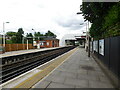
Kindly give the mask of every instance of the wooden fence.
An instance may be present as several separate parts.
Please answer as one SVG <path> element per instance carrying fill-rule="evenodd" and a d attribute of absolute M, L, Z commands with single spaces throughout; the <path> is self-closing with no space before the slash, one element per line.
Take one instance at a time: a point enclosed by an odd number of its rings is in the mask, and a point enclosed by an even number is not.
<path fill-rule="evenodd" d="M 14 51 L 22 50 L 26 50 L 27 48 L 27 44 L 6 44 L 5 47 L 5 52 Z M 28 49 L 35 49 L 35 48 L 32 44 L 28 44 Z"/>

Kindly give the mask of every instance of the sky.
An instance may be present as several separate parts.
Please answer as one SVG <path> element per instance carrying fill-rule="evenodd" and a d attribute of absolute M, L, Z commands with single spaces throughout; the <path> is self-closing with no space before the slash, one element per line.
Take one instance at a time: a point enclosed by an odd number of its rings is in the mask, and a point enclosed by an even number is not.
<path fill-rule="evenodd" d="M 5 32 L 9 31 L 13 31 L 17 32 L 18 30 L 18 28 L 23 28 L 24 32 L 27 33 L 34 33 L 33 28 L 37 33 L 38 31 L 44 34 L 45 33 L 49 30 L 56 34 L 58 39 L 60 39 L 64 36 L 68 34 L 82 34 L 83 31 L 86 31 L 85 26 L 85 24 L 81 25 L 79 24 L 84 23 L 84 20 L 82 15 L 78 15 L 75 13 L 80 12 L 80 5 L 82 4 L 82 0 L 0 0 L 0 33 L 4 32 L 3 31 L 3 22 L 11 22 L 9 23 L 5 23 Z"/>

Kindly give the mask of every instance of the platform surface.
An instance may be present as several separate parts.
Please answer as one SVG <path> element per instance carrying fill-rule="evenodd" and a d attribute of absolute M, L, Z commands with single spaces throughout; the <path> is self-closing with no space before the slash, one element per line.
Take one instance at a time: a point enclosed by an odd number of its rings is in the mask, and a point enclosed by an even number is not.
<path fill-rule="evenodd" d="M 102 70 L 100 68 L 93 58 L 92 57 L 88 58 L 88 56 L 84 48 L 78 48 L 73 54 L 58 67 L 54 70 L 47 76 L 45 77 L 40 81 L 33 86 L 32 85 L 32 89 L 37 88 L 45 88 L 43 89 L 52 88 L 74 88 L 72 89 L 81 88 L 114 88 L 114 87 L 109 80 Z"/>
<path fill-rule="evenodd" d="M 61 47 L 54 47 L 52 48 L 45 48 L 35 49 L 23 50 L 16 51 L 6 52 L 2 54 L 0 54 L 0 56 L 1 58 L 11 56 L 23 54 L 29 53 L 42 51 L 47 50 L 59 48 Z"/>
<path fill-rule="evenodd" d="M 7 88 L 5 89 L 10 88 L 30 88 L 34 85 L 41 80 L 52 71 L 71 55 L 73 53 L 78 49 L 76 48 L 75 48 L 71 50 L 53 59 L 48 62 L 45 63 L 31 70 L 16 77 L 6 82 L 1 85 L 0 86 L 2 86 L 2 88 Z"/>

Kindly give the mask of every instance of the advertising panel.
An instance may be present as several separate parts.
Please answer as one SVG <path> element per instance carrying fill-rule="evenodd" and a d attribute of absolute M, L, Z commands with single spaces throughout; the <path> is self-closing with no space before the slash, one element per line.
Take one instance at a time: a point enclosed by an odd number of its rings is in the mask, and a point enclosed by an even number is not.
<path fill-rule="evenodd" d="M 98 52 L 98 41 L 93 41 L 93 50 L 97 52 Z"/>
<path fill-rule="evenodd" d="M 93 49 L 95 52 L 95 41 L 93 41 Z"/>
<path fill-rule="evenodd" d="M 100 40 L 99 41 L 99 54 L 103 55 L 104 57 L 104 39 Z"/>

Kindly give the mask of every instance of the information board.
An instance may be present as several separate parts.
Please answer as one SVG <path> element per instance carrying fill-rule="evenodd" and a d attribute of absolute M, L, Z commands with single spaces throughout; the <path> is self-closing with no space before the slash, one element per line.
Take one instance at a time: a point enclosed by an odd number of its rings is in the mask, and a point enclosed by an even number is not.
<path fill-rule="evenodd" d="M 104 39 L 100 40 L 99 41 L 99 54 L 103 55 L 104 57 Z"/>

